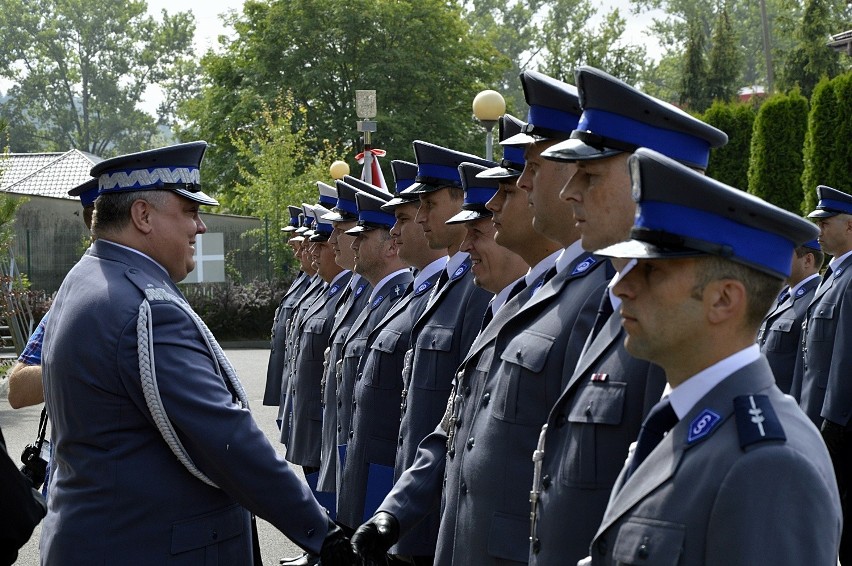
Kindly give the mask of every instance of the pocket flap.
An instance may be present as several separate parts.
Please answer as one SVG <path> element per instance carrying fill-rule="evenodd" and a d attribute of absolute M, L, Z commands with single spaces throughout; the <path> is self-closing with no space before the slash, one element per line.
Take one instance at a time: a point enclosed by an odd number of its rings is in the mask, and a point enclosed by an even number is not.
<path fill-rule="evenodd" d="M 623 524 L 619 530 L 613 551 L 613 557 L 617 563 L 636 565 L 641 564 L 653 564 L 659 566 L 675 566 L 679 561 L 685 537 L 685 526 L 680 524 L 650 519 L 642 519 L 634 518 Z"/>
<path fill-rule="evenodd" d="M 321 334 L 323 331 L 326 322 L 326 318 L 313 317 L 305 321 L 304 328 L 305 332 L 316 334 Z"/>
<path fill-rule="evenodd" d="M 176 554 L 219 543 L 225 540 L 241 535 L 244 531 L 247 519 L 245 510 L 240 505 L 234 505 L 223 510 L 211 513 L 174 523 L 172 527 L 172 534 L 171 553 Z"/>
<path fill-rule="evenodd" d="M 449 327 L 431 325 L 424 328 L 417 337 L 417 347 L 423 350 L 442 351 L 450 351 L 452 346 L 453 334 L 453 328 Z"/>
<path fill-rule="evenodd" d="M 626 382 L 593 382 L 584 388 L 573 405 L 568 417 L 569 422 L 578 422 L 596 424 L 616 425 L 621 423 L 626 389 Z"/>
<path fill-rule="evenodd" d="M 813 313 L 813 318 L 818 319 L 829 319 L 833 318 L 835 309 L 835 305 L 827 303 L 820 303 L 815 309 Z"/>
<path fill-rule="evenodd" d="M 793 327 L 794 323 L 794 319 L 782 319 L 777 320 L 771 325 L 770 329 L 775 331 L 784 332 L 789 332 Z"/>
<path fill-rule="evenodd" d="M 513 339 L 509 343 L 501 354 L 501 359 L 507 362 L 518 365 L 536 374 L 542 370 L 546 362 L 550 349 L 555 341 L 555 337 L 528 330 L 523 332 Z"/>
<path fill-rule="evenodd" d="M 381 330 L 371 346 L 371 348 L 390 354 L 394 352 L 398 341 L 401 335 L 401 332 L 389 329 Z"/>

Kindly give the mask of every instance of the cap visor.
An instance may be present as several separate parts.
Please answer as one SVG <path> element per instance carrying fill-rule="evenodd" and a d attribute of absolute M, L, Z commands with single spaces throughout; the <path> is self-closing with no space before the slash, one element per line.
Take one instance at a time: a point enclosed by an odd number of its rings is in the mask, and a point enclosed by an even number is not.
<path fill-rule="evenodd" d="M 411 195 L 411 198 L 407 198 L 395 197 L 386 203 L 380 206 L 380 210 L 387 212 L 391 212 L 397 207 L 401 205 L 415 202 L 420 198 L 416 195 Z"/>
<path fill-rule="evenodd" d="M 835 216 L 841 214 L 840 212 L 832 211 L 831 210 L 817 209 L 808 214 L 806 218 L 827 218 Z"/>
<path fill-rule="evenodd" d="M 506 179 L 519 177 L 523 172 L 502 167 L 495 167 L 483 171 L 477 174 L 475 178 L 484 179 Z"/>
<path fill-rule="evenodd" d="M 296 227 L 290 226 L 286 226 L 280 229 L 283 231 L 288 232 L 294 232 L 298 229 Z"/>
<path fill-rule="evenodd" d="M 493 217 L 491 211 L 486 211 L 464 210 L 455 215 L 445 222 L 445 224 L 458 224 L 480 219 Z"/>
<path fill-rule="evenodd" d="M 211 197 L 200 191 L 194 192 L 183 189 L 174 189 L 174 192 L 192 201 L 205 205 L 214 206 L 218 206 L 219 202 Z"/>
<path fill-rule="evenodd" d="M 441 187 L 438 186 L 421 183 L 415 183 L 403 190 L 400 194 L 403 195 L 418 195 L 436 191 Z"/>
<path fill-rule="evenodd" d="M 594 253 L 601 256 L 618 258 L 633 259 L 654 259 L 671 258 L 694 257 L 708 255 L 704 252 L 684 248 L 678 249 L 662 248 L 653 244 L 637 240 L 627 240 L 596 251 Z"/>
<path fill-rule="evenodd" d="M 320 218 L 324 220 L 330 221 L 334 221 L 338 222 L 347 220 L 347 218 L 343 216 L 336 212 L 332 211 L 321 216 Z"/>
<path fill-rule="evenodd" d="M 541 140 L 542 138 L 524 133 L 519 133 L 499 142 L 499 145 L 504 146 L 509 146 L 522 147 Z"/>
<path fill-rule="evenodd" d="M 364 225 L 358 225 L 344 232 L 349 235 L 355 235 L 376 229 L 378 228 L 374 226 Z"/>
<path fill-rule="evenodd" d="M 613 156 L 623 152 L 618 150 L 607 148 L 599 149 L 586 144 L 578 139 L 569 139 L 558 143 L 544 150 L 541 154 L 544 158 L 557 161 L 569 161 L 567 162 L 590 160 L 601 159 Z"/>

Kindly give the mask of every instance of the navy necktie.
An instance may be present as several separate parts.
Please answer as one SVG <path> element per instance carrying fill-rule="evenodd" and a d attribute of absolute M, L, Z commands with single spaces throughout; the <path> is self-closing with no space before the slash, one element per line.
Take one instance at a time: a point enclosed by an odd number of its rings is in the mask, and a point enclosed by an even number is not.
<path fill-rule="evenodd" d="M 634 452 L 625 479 L 629 478 L 644 460 L 659 443 L 668 431 L 672 429 L 679 420 L 667 397 L 656 404 L 651 410 L 642 425 Z"/>
<path fill-rule="evenodd" d="M 832 274 L 832 268 L 833 267 L 829 266 L 824 273 L 821 278 L 821 279 L 820 283 L 818 287 L 822 287 L 830 278 Z"/>
<path fill-rule="evenodd" d="M 603 326 L 613 313 L 614 309 L 612 303 L 608 289 L 605 289 L 602 297 L 592 330 L 590 340 L 593 340 L 601 330 Z"/>

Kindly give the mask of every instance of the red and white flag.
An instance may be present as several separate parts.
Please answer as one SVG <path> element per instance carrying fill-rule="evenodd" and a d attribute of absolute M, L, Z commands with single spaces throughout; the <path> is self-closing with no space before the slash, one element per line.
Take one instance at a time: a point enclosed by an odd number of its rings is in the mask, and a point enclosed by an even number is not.
<path fill-rule="evenodd" d="M 370 152 L 370 167 L 363 166 L 360 179 L 365 182 L 373 185 L 387 192 L 388 188 L 381 169 L 378 162 L 378 158 L 386 156 L 386 151 L 381 149 L 376 149 L 372 148 L 356 155 L 356 159 L 359 164 L 364 165 L 366 152 Z"/>

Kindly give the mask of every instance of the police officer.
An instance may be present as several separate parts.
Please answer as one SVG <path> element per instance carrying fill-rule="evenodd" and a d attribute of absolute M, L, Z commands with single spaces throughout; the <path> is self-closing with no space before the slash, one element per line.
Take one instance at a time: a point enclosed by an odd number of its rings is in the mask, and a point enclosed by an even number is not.
<path fill-rule="evenodd" d="M 342 368 L 347 380 L 354 381 L 349 429 L 351 435 L 342 468 L 341 490 L 338 494 L 339 520 L 345 525 L 358 525 L 365 515 L 369 517 L 392 483 L 392 465 L 395 453 L 399 405 L 399 388 L 381 388 L 374 380 L 375 375 L 358 370 L 360 359 L 345 355 Z M 413 278 L 407 265 L 398 257 L 396 244 L 389 231 L 395 222 L 394 214 L 380 209 L 391 199 L 362 193 L 357 195 L 359 218 L 358 226 L 349 231 L 355 235 L 356 270 L 369 279 L 373 287 L 368 306 L 359 316 L 352 329 L 344 347 L 345 354 L 353 351 L 364 352 L 369 334 L 394 305 L 410 292 Z M 391 382 L 390 376 L 384 376 L 386 382 Z M 355 373 L 354 380 L 350 379 L 349 373 Z M 351 361 L 358 363 L 353 369 Z"/>
<path fill-rule="evenodd" d="M 634 359 L 624 349 L 618 300 L 609 289 L 603 296 L 593 332 L 588 337 L 578 364 L 567 371 L 568 381 L 547 419 L 547 426 L 535 456 L 533 499 L 530 563 L 537 564 L 562 564 L 582 558 L 603 514 L 611 487 L 622 465 L 627 446 L 636 438 L 644 415 L 659 399 L 665 385 L 663 370 L 647 361 Z M 661 101 L 640 92 L 609 75 L 591 67 L 580 67 L 574 74 L 584 107 L 581 120 L 569 139 L 544 151 L 544 156 L 576 162 L 577 171 L 563 189 L 562 196 L 571 206 L 573 219 L 580 230 L 583 249 L 592 250 L 627 239 L 635 214 L 635 204 L 631 197 L 627 159 L 631 151 L 643 143 L 702 168 L 706 167 L 710 148 L 725 143 L 726 134 Z M 623 263 L 613 262 L 613 266 L 625 270 Z"/>
<path fill-rule="evenodd" d="M 300 270 L 285 293 L 275 312 L 271 333 L 270 346 L 270 358 L 268 363 L 266 383 L 263 400 L 263 405 L 274 406 L 279 405 L 281 398 L 281 385 L 285 362 L 287 325 L 292 308 L 307 288 L 311 277 L 315 272 L 310 267 L 307 272 L 300 263 Z M 290 223 L 281 230 L 292 235 L 288 242 L 293 251 L 294 257 L 298 257 L 298 250 L 301 246 L 302 240 L 292 233 L 300 226 L 301 207 L 291 205 L 287 207 L 290 215 Z"/>
<path fill-rule="evenodd" d="M 830 460 L 817 431 L 791 398 L 777 389 L 770 367 L 753 340 L 759 324 L 789 273 L 793 249 L 813 238 L 817 230 L 801 218 L 702 175 L 658 153 L 641 148 L 629 160 L 638 212 L 630 240 L 598 251 L 602 254 L 639 261 L 612 289 L 620 297 L 628 351 L 636 357 L 650 359 L 665 369 L 671 392 L 654 407 L 645 421 L 635 448 L 615 484 L 605 515 L 591 546 L 591 564 L 666 563 L 714 565 L 751 564 L 795 564 L 836 565 L 842 515 Z"/>
<path fill-rule="evenodd" d="M 792 384 L 798 350 L 801 340 L 801 330 L 805 312 L 815 293 L 820 280 L 819 271 L 822 265 L 824 256 L 817 241 L 813 240 L 795 249 L 792 260 L 791 273 L 786 281 L 786 285 L 764 318 L 758 331 L 757 342 L 761 351 L 766 357 L 775 376 L 778 387 L 785 393 L 790 393 Z"/>
<path fill-rule="evenodd" d="M 814 218 L 819 228 L 819 243 L 824 252 L 833 256 L 807 309 L 801 346 L 794 379 L 793 395 L 800 393 L 800 406 L 821 431 L 834 465 L 844 512 L 844 530 L 840 550 L 840 562 L 852 563 L 852 519 L 850 495 L 852 472 L 852 425 L 850 418 L 852 403 L 849 375 L 852 359 L 848 353 L 848 332 L 845 325 L 851 319 L 852 301 L 846 298 L 852 286 L 849 268 L 852 264 L 852 195 L 822 185 L 817 187 L 818 205 L 807 217 Z"/>
<path fill-rule="evenodd" d="M 330 211 L 319 204 L 314 207 L 315 217 L 314 235 L 310 236 L 312 257 L 318 273 L 325 284 L 321 293 L 300 318 L 292 331 L 299 341 L 289 382 L 288 398 L 285 405 L 291 407 L 291 417 L 286 457 L 289 462 L 302 466 L 308 483 L 315 489 L 319 466 L 322 426 L 321 395 L 320 389 L 323 372 L 324 355 L 341 295 L 352 274 L 350 270 L 344 270 L 335 262 L 334 251 L 328 242 L 333 229 L 330 221 L 323 219 Z"/>
<path fill-rule="evenodd" d="M 348 564 L 347 541 L 254 423 L 244 390 L 218 344 L 175 286 L 194 268 L 194 240 L 207 229 L 198 216 L 199 206 L 218 203 L 200 191 L 199 165 L 207 143 L 195 142 L 108 159 L 92 167 L 99 186 L 92 231 L 97 240 L 65 279 L 53 303 L 45 332 L 43 363 L 46 405 L 53 428 L 54 465 L 49 486 L 49 510 L 42 529 L 41 559 L 44 564 L 120 563 L 127 564 L 162 564 L 196 562 L 214 555 L 222 563 L 253 564 L 250 510 L 272 523 L 299 545 L 323 556 L 323 563 Z"/>

